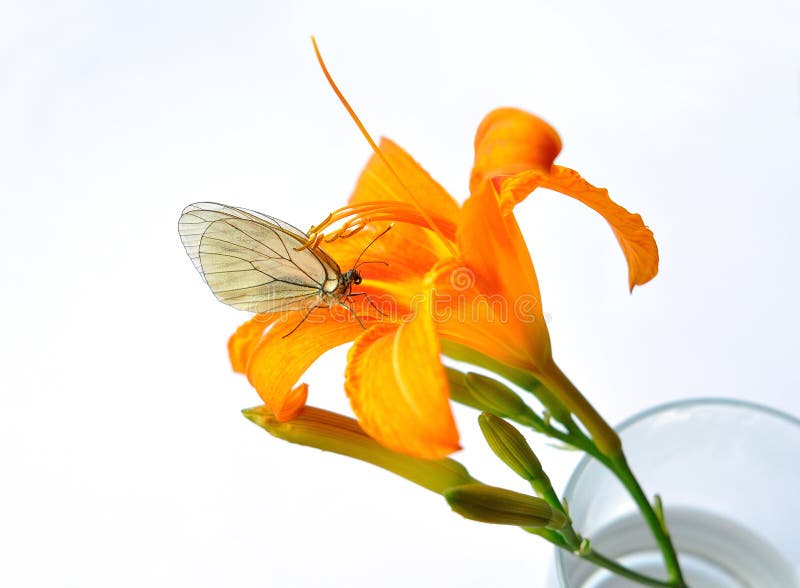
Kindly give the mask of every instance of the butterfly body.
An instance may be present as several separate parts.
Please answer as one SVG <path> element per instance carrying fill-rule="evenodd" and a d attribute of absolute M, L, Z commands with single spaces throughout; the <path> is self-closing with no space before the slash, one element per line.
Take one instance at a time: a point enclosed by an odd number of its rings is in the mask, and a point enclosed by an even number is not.
<path fill-rule="evenodd" d="M 336 281 L 331 280 L 322 287 L 322 306 L 331 306 L 353 295 L 352 292 L 352 287 L 361 283 L 362 279 L 360 274 L 357 269 L 352 269 L 339 275 L 339 279 Z"/>

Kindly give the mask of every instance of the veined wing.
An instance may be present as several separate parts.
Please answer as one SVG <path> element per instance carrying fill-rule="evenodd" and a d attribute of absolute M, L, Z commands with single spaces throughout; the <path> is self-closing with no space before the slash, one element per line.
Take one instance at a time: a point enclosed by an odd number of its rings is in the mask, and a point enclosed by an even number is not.
<path fill-rule="evenodd" d="M 278 219 L 247 210 L 214 203 L 195 203 L 184 209 L 179 222 L 179 231 L 187 254 L 219 300 L 236 308 L 259 313 L 309 308 L 319 302 L 326 285 L 339 284 L 340 270 L 334 261 L 323 253 L 308 249 L 294 250 L 306 242 L 307 237 L 302 231 Z"/>

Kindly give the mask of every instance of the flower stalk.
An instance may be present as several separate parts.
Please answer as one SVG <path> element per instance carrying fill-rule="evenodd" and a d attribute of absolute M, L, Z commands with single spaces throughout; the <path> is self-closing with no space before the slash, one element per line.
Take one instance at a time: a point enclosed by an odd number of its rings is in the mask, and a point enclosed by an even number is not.
<path fill-rule="evenodd" d="M 670 586 L 681 588 L 686 586 L 676 551 L 663 518 L 663 509 L 660 498 L 656 498 L 656 508 L 650 502 L 630 468 L 624 455 L 620 454 L 609 459 L 607 465 L 625 487 L 645 519 L 662 554 L 669 578 Z"/>
<path fill-rule="evenodd" d="M 555 363 L 551 361 L 544 371 L 539 376 L 540 381 L 563 402 L 567 409 L 582 422 L 589 432 L 595 444 L 602 454 L 612 458 L 621 454 L 622 450 L 622 445 L 617 433 L 600 415 Z"/>

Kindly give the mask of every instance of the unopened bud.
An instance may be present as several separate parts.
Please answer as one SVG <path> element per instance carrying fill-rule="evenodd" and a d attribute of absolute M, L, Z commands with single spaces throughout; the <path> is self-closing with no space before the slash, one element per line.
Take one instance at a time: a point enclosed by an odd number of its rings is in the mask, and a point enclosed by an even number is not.
<path fill-rule="evenodd" d="M 465 377 L 465 384 L 483 410 L 490 412 L 502 417 L 517 418 L 532 412 L 519 395 L 512 391 L 509 387 L 490 377 L 475 373 L 468 373 Z"/>
<path fill-rule="evenodd" d="M 274 436 L 290 442 L 340 454 L 370 463 L 403 477 L 438 494 L 454 486 L 476 482 L 463 465 L 451 459 L 428 460 L 416 458 L 393 451 L 381 445 L 367 434 L 354 419 L 318 408 L 307 406 L 293 420 L 282 422 L 265 406 L 242 410 L 244 416 Z"/>
<path fill-rule="evenodd" d="M 447 489 L 443 494 L 453 510 L 467 519 L 488 523 L 510 525 L 525 527 L 545 527 L 557 530 L 565 525 L 566 519 L 562 513 L 555 511 L 542 499 L 501 488 L 475 483 Z"/>
<path fill-rule="evenodd" d="M 485 412 L 480 415 L 478 420 L 481 430 L 489 446 L 498 458 L 524 479 L 530 481 L 540 477 L 542 473 L 542 466 L 525 438 L 513 425 L 491 413 Z"/>
<path fill-rule="evenodd" d="M 450 367 L 445 367 L 445 370 L 449 388 L 450 399 L 463 405 L 472 407 L 482 411 L 487 408 L 480 405 L 471 390 L 467 387 L 466 380 L 466 374 Z"/>

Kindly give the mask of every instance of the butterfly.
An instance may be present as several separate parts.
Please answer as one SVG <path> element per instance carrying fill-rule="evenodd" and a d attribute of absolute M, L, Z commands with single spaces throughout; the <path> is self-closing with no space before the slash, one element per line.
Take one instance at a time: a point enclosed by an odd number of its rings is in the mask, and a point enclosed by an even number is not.
<path fill-rule="evenodd" d="M 318 247 L 308 247 L 309 235 L 279 219 L 250 210 L 211 202 L 201 202 L 188 205 L 179 218 L 179 234 L 189 257 L 218 300 L 235 308 L 259 314 L 286 311 L 307 311 L 295 329 L 317 308 L 341 305 L 351 312 L 363 327 L 360 319 L 347 300 L 351 297 L 365 294 L 352 292 L 353 286 L 361 284 L 363 278 L 358 270 L 360 258 L 375 239 L 361 252 L 352 269 L 343 273 L 334 259 Z"/>

